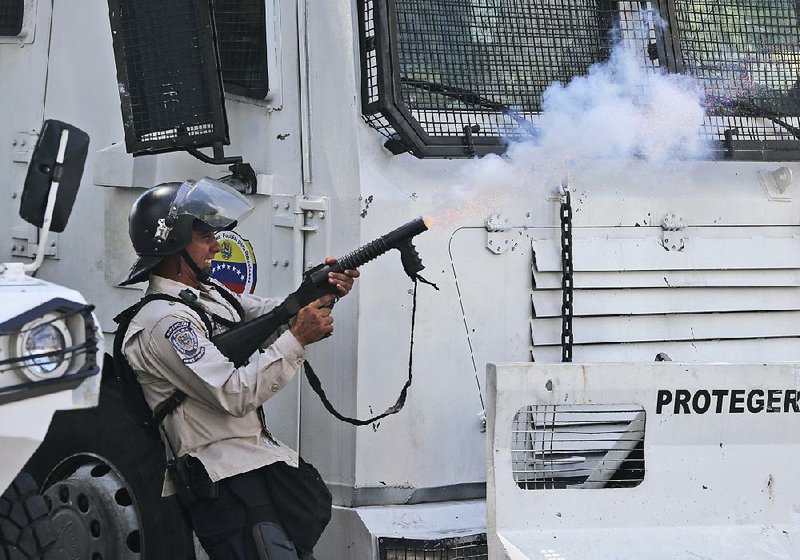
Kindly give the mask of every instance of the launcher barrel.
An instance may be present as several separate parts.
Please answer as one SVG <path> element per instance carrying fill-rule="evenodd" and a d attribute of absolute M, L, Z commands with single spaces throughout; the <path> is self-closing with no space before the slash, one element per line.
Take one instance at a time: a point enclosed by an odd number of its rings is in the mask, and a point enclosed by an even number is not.
<path fill-rule="evenodd" d="M 395 248 L 400 251 L 403 268 L 409 277 L 416 279 L 417 275 L 424 267 L 412 242 L 413 237 L 429 229 L 422 218 L 417 218 L 384 235 L 346 255 L 331 265 L 322 264 L 306 272 L 304 280 L 299 288 L 271 312 L 249 321 L 240 324 L 223 333 L 218 334 L 211 339 L 220 351 L 224 355 L 238 368 L 245 363 L 279 327 L 287 323 L 305 306 L 328 293 L 335 293 L 335 289 L 328 281 L 328 273 L 355 269 Z"/>

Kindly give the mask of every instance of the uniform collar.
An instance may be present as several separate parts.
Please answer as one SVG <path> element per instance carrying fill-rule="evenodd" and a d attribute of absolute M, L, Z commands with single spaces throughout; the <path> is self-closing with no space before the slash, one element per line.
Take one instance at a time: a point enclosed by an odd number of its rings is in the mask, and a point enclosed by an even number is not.
<path fill-rule="evenodd" d="M 200 290 L 197 289 L 180 282 L 152 274 L 150 276 L 150 284 L 147 288 L 147 293 L 167 294 L 169 296 L 176 296 L 184 290 L 188 290 L 198 297 L 200 296 Z"/>
<path fill-rule="evenodd" d="M 152 274 L 151 273 L 147 293 L 160 293 L 173 296 L 178 297 L 179 293 L 187 289 L 199 298 L 203 294 L 207 294 L 214 290 L 213 286 L 204 285 L 199 289 L 191 287 L 186 284 Z"/>

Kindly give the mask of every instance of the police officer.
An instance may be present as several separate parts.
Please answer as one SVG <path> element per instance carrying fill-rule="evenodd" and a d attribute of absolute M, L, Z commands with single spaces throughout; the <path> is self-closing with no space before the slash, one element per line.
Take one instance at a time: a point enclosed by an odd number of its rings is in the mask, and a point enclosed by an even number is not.
<path fill-rule="evenodd" d="M 146 191 L 135 202 L 129 216 L 129 234 L 138 258 L 121 286 L 149 280 L 146 296 L 172 298 L 147 301 L 130 320 L 120 348 L 141 386 L 149 408 L 155 411 L 179 394 L 186 395 L 160 423 L 168 459 L 177 459 L 185 469 L 166 473 L 163 495 L 175 494 L 178 472 L 188 473 L 195 497 L 187 505 L 196 535 L 212 560 L 312 558 L 312 548 L 330 516 L 330 502 L 322 498 L 322 512 L 305 512 L 319 491 L 303 484 L 322 484 L 318 474 L 293 451 L 270 434 L 260 406 L 290 382 L 303 360 L 307 346 L 333 332 L 332 294 L 321 298 L 301 309 L 291 327 L 252 356 L 247 364 L 237 369 L 211 342 L 210 337 L 240 322 L 270 311 L 279 301 L 234 293 L 209 278 L 211 259 L 220 249 L 215 233 L 231 229 L 254 208 L 248 200 L 233 189 L 211 178 L 194 181 L 161 184 Z M 331 274 L 329 280 L 342 297 L 350 291 L 358 271 Z"/>

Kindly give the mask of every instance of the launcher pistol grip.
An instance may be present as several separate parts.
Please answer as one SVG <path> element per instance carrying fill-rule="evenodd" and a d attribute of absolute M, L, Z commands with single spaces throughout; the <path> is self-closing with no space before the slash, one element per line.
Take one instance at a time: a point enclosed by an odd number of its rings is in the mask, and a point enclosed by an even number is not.
<path fill-rule="evenodd" d="M 410 238 L 409 238 L 397 243 L 396 248 L 400 251 L 401 257 L 401 262 L 405 272 L 410 278 L 415 279 L 419 273 L 425 268 L 417 251 Z"/>

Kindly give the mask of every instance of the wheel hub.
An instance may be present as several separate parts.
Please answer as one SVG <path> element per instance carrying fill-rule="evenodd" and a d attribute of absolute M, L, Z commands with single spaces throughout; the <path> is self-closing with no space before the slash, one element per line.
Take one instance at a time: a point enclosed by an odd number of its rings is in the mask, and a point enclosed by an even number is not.
<path fill-rule="evenodd" d="M 89 462 L 81 465 L 69 476 L 52 484 L 43 494 L 50 503 L 59 537 L 60 558 L 94 560 L 140 560 L 142 556 L 141 529 L 140 515 L 132 499 L 128 486 L 122 476 L 103 461 L 94 458 Z"/>

